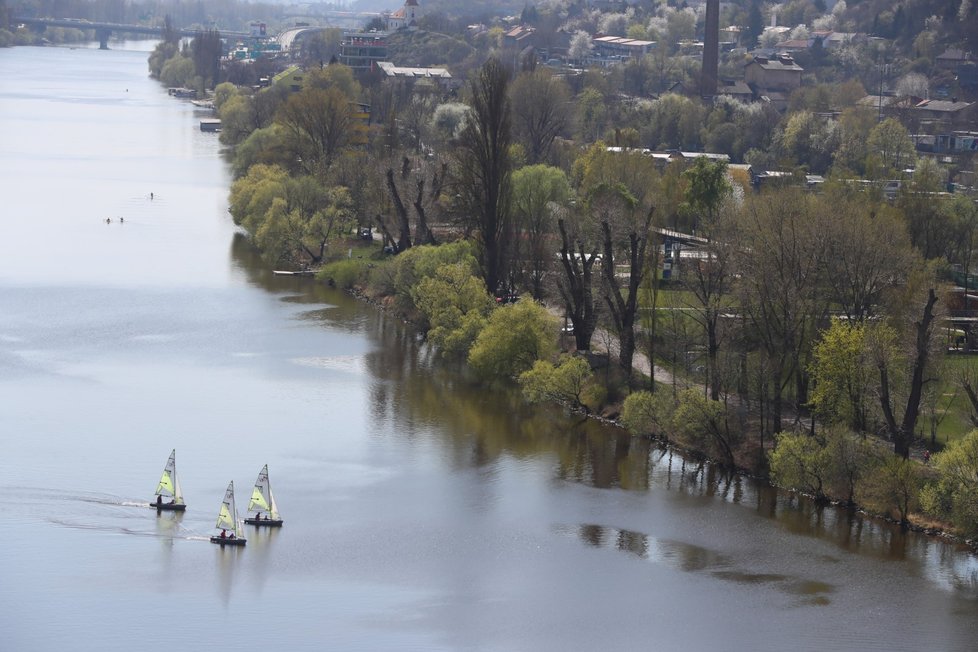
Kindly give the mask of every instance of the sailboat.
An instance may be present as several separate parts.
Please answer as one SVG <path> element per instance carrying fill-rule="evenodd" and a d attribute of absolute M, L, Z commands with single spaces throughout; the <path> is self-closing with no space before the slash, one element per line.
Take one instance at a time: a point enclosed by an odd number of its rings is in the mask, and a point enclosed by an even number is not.
<path fill-rule="evenodd" d="M 162 475 L 155 493 L 156 499 L 150 506 L 158 510 L 177 511 L 184 511 L 186 508 L 175 467 L 175 448 L 171 453 L 165 466 Z M 165 496 L 171 500 L 164 502 Z"/>
<path fill-rule="evenodd" d="M 248 513 L 255 512 L 254 516 L 245 519 L 246 524 L 258 526 L 282 526 L 283 522 L 280 515 L 272 492 L 268 475 L 268 468 L 267 463 L 260 471 L 253 490 L 252 496 L 249 502 Z"/>
<path fill-rule="evenodd" d="M 246 540 L 242 535 L 242 526 L 237 514 L 234 497 L 233 480 L 228 486 L 220 508 L 215 528 L 221 529 L 221 535 L 210 536 L 210 541 L 215 544 L 242 546 L 246 545 Z M 230 530 L 230 535 L 226 532 Z"/>

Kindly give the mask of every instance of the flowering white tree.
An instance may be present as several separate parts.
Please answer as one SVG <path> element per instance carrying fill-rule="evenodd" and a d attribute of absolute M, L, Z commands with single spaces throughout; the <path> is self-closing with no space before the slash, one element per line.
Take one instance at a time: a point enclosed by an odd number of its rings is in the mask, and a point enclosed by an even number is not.
<path fill-rule="evenodd" d="M 589 57 L 590 53 L 593 48 L 593 44 L 591 35 L 585 31 L 581 30 L 576 32 L 571 38 L 568 50 L 568 55 L 572 60 L 579 61 L 584 61 Z"/>
<path fill-rule="evenodd" d="M 927 98 L 929 91 L 929 82 L 927 76 L 920 73 L 908 73 L 899 79 L 896 85 L 896 90 L 899 95 L 904 96 L 910 96 L 922 98 Z"/>

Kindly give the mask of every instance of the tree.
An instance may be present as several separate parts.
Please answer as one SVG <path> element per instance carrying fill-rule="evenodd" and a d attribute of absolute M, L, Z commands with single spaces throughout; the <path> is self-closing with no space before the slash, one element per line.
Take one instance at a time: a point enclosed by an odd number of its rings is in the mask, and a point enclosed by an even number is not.
<path fill-rule="evenodd" d="M 862 195 L 829 191 L 819 201 L 818 218 L 820 222 L 826 250 L 826 260 L 832 263 L 825 277 L 832 300 L 850 321 L 859 323 L 880 314 L 887 294 L 892 288 L 904 286 L 911 270 L 919 267 L 919 260 L 910 243 L 904 221 L 891 207 L 870 202 Z"/>
<path fill-rule="evenodd" d="M 774 432 L 780 432 L 782 425 L 784 394 L 792 380 L 796 383 L 796 403 L 805 403 L 805 381 L 803 360 L 816 324 L 823 319 L 827 306 L 821 283 L 824 255 L 823 239 L 818 220 L 815 199 L 794 189 L 774 193 L 764 193 L 745 203 L 740 219 L 743 247 L 739 249 L 740 295 L 742 309 L 762 350 L 768 370 L 765 381 L 772 391 L 771 404 Z"/>
<path fill-rule="evenodd" d="M 815 383 L 811 396 L 811 403 L 817 415 L 829 424 L 847 424 L 860 433 L 866 431 L 868 425 L 867 404 L 871 382 L 871 370 L 863 324 L 834 320 L 829 328 L 821 333 L 821 338 L 815 346 L 809 370 Z"/>
<path fill-rule="evenodd" d="M 769 455 L 769 463 L 772 482 L 779 486 L 797 490 L 812 496 L 818 502 L 827 502 L 826 486 L 830 472 L 830 462 L 824 446 L 817 438 L 806 434 L 796 433 L 782 433 L 777 436 L 775 448 Z"/>
<path fill-rule="evenodd" d="M 220 80 L 220 63 L 222 52 L 222 40 L 219 32 L 215 30 L 207 30 L 196 34 L 191 43 L 191 52 L 196 74 L 202 78 L 205 88 L 213 88 Z"/>
<path fill-rule="evenodd" d="M 477 375 L 484 379 L 497 380 L 514 379 L 531 368 L 537 360 L 549 359 L 556 351 L 557 320 L 542 306 L 527 298 L 514 303 L 499 307 L 492 312 L 487 325 L 479 334 L 469 353 L 469 363 Z"/>
<path fill-rule="evenodd" d="M 867 145 L 870 155 L 876 158 L 878 162 L 879 175 L 883 175 L 912 165 L 915 158 L 915 150 L 914 145 L 905 127 L 896 118 L 887 118 L 874 127 L 868 136 Z"/>
<path fill-rule="evenodd" d="M 524 145 L 529 163 L 540 163 L 548 161 L 552 144 L 555 138 L 563 132 L 567 126 L 570 95 L 567 83 L 544 67 L 535 71 L 519 75 L 513 83 L 510 92 L 513 115 L 513 129 L 516 140 Z"/>
<path fill-rule="evenodd" d="M 696 158 L 692 165 L 683 171 L 682 175 L 688 184 L 686 190 L 686 203 L 689 209 L 699 220 L 694 219 L 693 228 L 696 228 L 697 221 L 714 222 L 718 214 L 720 207 L 733 188 L 727 180 L 727 165 L 725 161 L 712 161 L 702 156 Z"/>
<path fill-rule="evenodd" d="M 559 257 L 563 273 L 557 280 L 558 289 L 564 304 L 565 313 L 571 321 L 575 338 L 576 350 L 585 351 L 590 349 L 590 343 L 597 325 L 598 314 L 593 295 L 593 266 L 600 261 L 597 240 L 587 249 L 582 232 L 578 231 L 576 241 L 570 236 L 564 219 L 558 219 L 558 227 L 561 237 L 561 246 Z"/>
<path fill-rule="evenodd" d="M 514 258 L 519 261 L 528 276 L 533 298 L 542 299 L 544 275 L 551 266 L 552 250 L 551 237 L 554 231 L 556 217 L 571 200 L 572 192 L 566 176 L 561 169 L 543 165 L 535 165 L 521 168 L 513 173 L 512 185 L 513 191 L 512 197 L 515 229 L 517 233 Z"/>
<path fill-rule="evenodd" d="M 473 220 L 480 246 L 480 260 L 481 272 L 489 292 L 496 292 L 506 276 L 506 263 L 510 248 L 511 226 L 510 194 L 512 163 L 510 156 L 511 134 L 511 113 L 507 94 L 508 74 L 498 59 L 490 58 L 470 82 L 471 119 L 462 130 L 456 151 L 456 190 L 463 208 Z"/>
<path fill-rule="evenodd" d="M 588 205 L 601 224 L 603 257 L 601 270 L 606 289 L 605 300 L 619 339 L 619 365 L 629 380 L 633 372 L 632 365 L 635 348 L 635 318 L 638 307 L 639 290 L 644 276 L 649 232 L 655 208 L 651 206 L 643 220 L 634 220 L 632 214 L 638 206 L 638 202 L 621 183 L 614 186 L 601 185 L 591 190 L 588 197 Z M 623 292 L 616 271 L 619 249 L 618 244 L 612 234 L 612 222 L 617 232 L 626 231 L 628 240 L 624 253 L 627 258 L 628 274 L 627 289 Z"/>
<path fill-rule="evenodd" d="M 737 240 L 736 225 L 732 215 L 721 211 L 705 222 L 700 232 L 709 241 L 700 248 L 703 257 L 683 265 L 683 285 L 690 293 L 692 298 L 688 303 L 691 308 L 691 317 L 701 326 L 705 338 L 707 354 L 707 384 L 710 390 L 710 399 L 720 400 L 720 379 L 719 356 L 721 340 L 721 320 L 725 312 L 729 312 L 728 300 L 734 278 Z"/>
<path fill-rule="evenodd" d="M 568 57 L 572 60 L 580 63 L 585 62 L 594 46 L 591 36 L 587 31 L 579 30 L 572 35 L 568 49 Z"/>
<path fill-rule="evenodd" d="M 427 334 L 428 341 L 438 348 L 440 355 L 447 358 L 465 357 L 479 333 L 485 327 L 492 303 L 481 280 L 472 274 L 470 266 L 463 263 L 453 263 L 440 266 L 433 275 L 424 277 L 412 291 L 415 304 L 428 321 L 429 327 Z"/>
<path fill-rule="evenodd" d="M 731 469 L 737 465 L 733 454 L 739 439 L 739 433 L 731 428 L 726 408 L 722 403 L 706 399 L 699 390 L 689 389 L 681 393 L 673 417 L 671 426 L 672 430 L 686 445 L 715 459 L 720 459 Z"/>
<path fill-rule="evenodd" d="M 924 508 L 939 517 L 951 519 L 957 528 L 968 537 L 978 534 L 978 430 L 973 430 L 961 439 L 951 442 L 943 452 L 934 456 L 933 464 L 938 473 L 938 481 L 922 491 L 921 498 Z"/>
<path fill-rule="evenodd" d="M 933 354 L 936 314 L 935 309 L 938 299 L 936 288 L 932 286 L 926 288 L 926 294 L 921 311 L 921 317 L 912 323 L 911 334 L 913 355 L 909 365 L 909 378 L 905 404 L 901 419 L 895 414 L 891 398 L 891 372 L 893 364 L 892 355 L 878 355 L 877 362 L 879 373 L 880 401 L 887 428 L 896 454 L 908 459 L 911 444 L 919 414 L 924 385 L 935 380 L 929 373 L 929 364 Z"/>
<path fill-rule="evenodd" d="M 537 360 L 532 368 L 519 376 L 519 383 L 526 398 L 532 402 L 552 401 L 569 405 L 573 408 L 583 410 L 586 414 L 591 412 L 584 398 L 584 393 L 593 374 L 590 366 L 584 358 L 564 355 L 556 366 L 548 360 Z"/>
<path fill-rule="evenodd" d="M 287 99 L 277 114 L 276 119 L 289 133 L 292 150 L 301 163 L 302 169 L 308 174 L 313 174 L 323 178 L 336 157 L 351 137 L 354 117 L 349 98 L 336 87 L 327 88 L 307 87 Z"/>

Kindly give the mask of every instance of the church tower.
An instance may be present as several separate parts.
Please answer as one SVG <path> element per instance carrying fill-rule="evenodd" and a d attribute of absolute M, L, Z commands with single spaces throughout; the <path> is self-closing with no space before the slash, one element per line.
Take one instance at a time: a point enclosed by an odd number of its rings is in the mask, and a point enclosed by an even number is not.
<path fill-rule="evenodd" d="M 409 28 L 416 28 L 417 24 L 416 21 L 421 18 L 422 12 L 417 0 L 405 0 L 404 7 L 404 13 L 405 25 Z"/>

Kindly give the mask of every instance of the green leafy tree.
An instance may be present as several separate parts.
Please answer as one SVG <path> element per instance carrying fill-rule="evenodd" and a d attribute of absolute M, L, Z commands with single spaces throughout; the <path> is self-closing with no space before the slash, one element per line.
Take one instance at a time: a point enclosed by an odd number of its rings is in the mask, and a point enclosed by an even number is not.
<path fill-rule="evenodd" d="M 545 273 L 549 270 L 553 252 L 551 238 L 555 230 L 555 219 L 571 200 L 572 192 L 567 176 L 561 169 L 540 164 L 520 168 L 513 173 L 512 186 L 512 203 L 516 229 L 519 235 L 516 241 L 514 258 L 521 263 L 524 275 L 535 299 L 542 299 Z"/>
<path fill-rule="evenodd" d="M 557 319 L 542 306 L 525 297 L 516 303 L 502 306 L 493 311 L 486 327 L 479 334 L 469 354 L 469 362 L 475 372 L 482 378 L 501 380 L 518 378 L 521 373 L 530 369 L 537 360 L 550 359 L 556 352 Z"/>
<path fill-rule="evenodd" d="M 868 408 L 867 401 L 871 385 L 871 366 L 866 344 L 863 324 L 834 320 L 828 329 L 821 333 L 821 337 L 814 347 L 812 364 L 809 369 L 815 384 L 809 401 L 820 418 L 829 423 L 849 425 L 857 431 L 865 431 L 868 424 Z"/>
<path fill-rule="evenodd" d="M 917 462 L 897 456 L 888 456 L 875 470 L 871 482 L 873 486 L 871 494 L 871 500 L 875 500 L 878 507 L 897 516 L 902 523 L 907 523 L 910 514 L 917 506 L 922 485 L 922 481 Z"/>
<path fill-rule="evenodd" d="M 734 453 L 740 438 L 738 431 L 731 426 L 726 407 L 721 402 L 709 400 L 700 390 L 690 389 L 681 393 L 672 420 L 671 429 L 684 444 L 714 459 L 720 459 L 729 467 L 733 468 L 736 464 Z"/>
<path fill-rule="evenodd" d="M 428 339 L 437 348 L 442 356 L 448 358 L 457 358 L 466 356 L 472 344 L 487 322 L 487 318 L 493 304 L 481 279 L 473 275 L 471 264 L 453 263 L 439 266 L 433 276 L 423 277 L 412 292 L 414 302 L 429 324 Z"/>
<path fill-rule="evenodd" d="M 877 178 L 884 178 L 892 173 L 913 165 L 916 158 L 914 145 L 906 128 L 895 118 L 888 118 L 872 128 L 867 139 L 867 147 L 870 157 L 874 158 L 876 163 L 875 167 Z"/>
<path fill-rule="evenodd" d="M 968 536 L 975 536 L 978 532 L 978 430 L 973 430 L 963 438 L 951 442 L 943 452 L 934 456 L 933 464 L 938 473 L 938 478 L 936 482 L 924 488 L 921 493 L 921 502 L 925 510 L 939 517 L 950 519 L 961 532 Z"/>
<path fill-rule="evenodd" d="M 591 411 L 584 398 L 584 393 L 594 374 L 585 358 L 573 356 L 563 356 L 556 366 L 548 360 L 537 360 L 531 369 L 522 373 L 519 377 L 519 383 L 526 398 L 532 402 L 552 401 L 569 405 L 586 413 Z"/>
<path fill-rule="evenodd" d="M 800 433 L 779 433 L 776 438 L 776 446 L 769 456 L 770 471 L 772 480 L 776 485 L 800 491 L 811 496 L 817 501 L 827 501 L 826 486 L 830 473 L 830 460 L 823 443 L 811 435 Z"/>
<path fill-rule="evenodd" d="M 626 429 L 635 434 L 641 435 L 668 434 L 672 421 L 675 408 L 675 403 L 671 395 L 664 392 L 653 393 L 646 391 L 641 391 L 630 393 L 623 403 L 621 420 Z"/>

